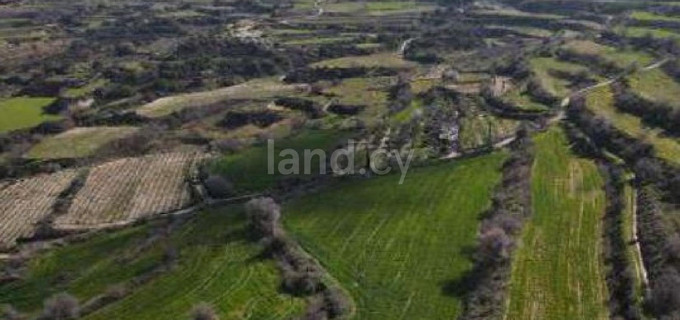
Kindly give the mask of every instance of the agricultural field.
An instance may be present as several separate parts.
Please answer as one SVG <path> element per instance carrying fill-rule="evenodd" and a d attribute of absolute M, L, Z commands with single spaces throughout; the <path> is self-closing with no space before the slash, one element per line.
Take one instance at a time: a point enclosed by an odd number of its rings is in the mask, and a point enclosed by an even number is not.
<path fill-rule="evenodd" d="M 584 66 L 567 62 L 560 61 L 554 58 L 542 57 L 531 58 L 530 63 L 531 67 L 543 88 L 553 95 L 559 97 L 564 97 L 571 92 L 570 86 L 570 82 L 567 80 L 555 77 L 550 74 L 551 70 L 557 70 L 571 73 L 586 72 L 589 70 Z"/>
<path fill-rule="evenodd" d="M 641 119 L 630 114 L 619 112 L 614 105 L 613 94 L 610 87 L 604 86 L 596 89 L 589 92 L 586 98 L 586 102 L 587 108 L 596 114 L 609 120 L 614 127 L 632 137 L 641 139 L 653 145 L 657 156 L 672 163 L 680 164 L 680 140 L 663 135 L 658 129 L 651 129 L 644 126 Z"/>
<path fill-rule="evenodd" d="M 528 93 L 528 92 L 513 88 L 506 93 L 503 97 L 503 99 L 511 103 L 518 108 L 523 110 L 534 111 L 543 111 L 548 109 L 549 107 L 541 103 L 532 100 L 532 97 Z"/>
<path fill-rule="evenodd" d="M 59 228 L 95 226 L 99 224 L 129 222 L 141 218 L 185 208 L 192 203 L 189 187 L 187 179 L 191 170 L 203 159 L 205 155 L 188 153 L 172 153 L 133 158 L 125 158 L 104 164 L 91 169 L 84 186 L 76 195 L 67 213 L 57 218 L 55 225 Z"/>
<path fill-rule="evenodd" d="M 313 67 L 333 67 L 337 68 L 360 67 L 365 67 L 369 68 L 374 67 L 380 67 L 402 69 L 410 69 L 416 67 L 415 63 L 405 60 L 400 56 L 394 53 L 379 53 L 370 55 L 346 57 L 321 61 L 310 65 Z"/>
<path fill-rule="evenodd" d="M 507 319 L 608 319 L 606 303 L 608 297 L 604 275 L 604 262 L 601 255 L 602 223 L 605 207 L 604 183 L 594 162 L 579 158 L 570 152 L 565 135 L 560 129 L 556 128 L 535 137 L 537 154 L 532 172 L 532 191 L 533 215 L 524 228 L 520 246 L 514 258 Z"/>
<path fill-rule="evenodd" d="M 467 247 L 474 245 L 479 216 L 489 204 L 489 195 L 500 177 L 499 169 L 505 154 L 497 153 L 478 158 L 414 169 L 408 175 L 402 185 L 398 184 L 400 177 L 396 174 L 363 181 L 349 181 L 335 185 L 324 191 L 294 200 L 284 207 L 284 224 L 297 240 L 326 267 L 328 272 L 350 292 L 357 305 L 356 319 L 436 319 L 455 318 L 461 311 L 460 297 L 455 294 L 462 276 L 471 268 L 471 261 L 464 252 Z"/>
<path fill-rule="evenodd" d="M 484 146 L 488 146 L 494 143 L 513 135 L 518 127 L 519 122 L 512 120 L 504 119 L 500 119 L 488 114 L 482 114 L 475 116 L 461 118 L 459 144 L 462 149 L 472 149 Z"/>
<path fill-rule="evenodd" d="M 666 103 L 680 108 L 680 83 L 679 83 L 659 68 L 648 70 L 641 70 L 632 74 L 628 78 L 628 82 L 631 89 L 634 93 L 649 100 L 657 102 Z"/>
<path fill-rule="evenodd" d="M 153 117 L 161 117 L 188 108 L 204 106 L 232 100 L 247 99 L 255 97 L 258 99 L 264 99 L 287 93 L 293 93 L 302 89 L 295 85 L 286 85 L 272 79 L 259 79 L 229 87 L 213 90 L 166 97 L 158 99 L 142 106 L 137 109 L 137 113 L 144 116 Z"/>
<path fill-rule="evenodd" d="M 15 98 L 0 100 L 0 133 L 33 127 L 43 122 L 61 119 L 61 116 L 45 114 L 43 108 L 54 102 L 55 98 L 42 98 L 19 97 Z"/>
<path fill-rule="evenodd" d="M 26 156 L 35 159 L 50 159 L 73 158 L 79 158 L 88 156 L 92 154 L 100 148 L 110 142 L 127 137 L 137 132 L 139 128 L 133 127 L 83 127 L 81 128 L 75 128 L 54 136 L 51 136 L 43 140 L 32 148 Z"/>
<path fill-rule="evenodd" d="M 305 174 L 301 166 L 299 175 L 283 175 L 279 173 L 278 167 L 274 168 L 275 174 L 269 174 L 268 146 L 265 142 L 251 147 L 236 154 L 229 154 L 213 161 L 209 166 L 211 172 L 219 174 L 225 177 L 234 184 L 235 189 L 241 193 L 261 192 L 274 187 L 278 183 L 288 178 L 310 178 L 319 174 L 320 166 L 317 155 L 312 160 L 309 174 Z M 274 141 L 274 163 L 278 165 L 283 158 L 279 153 L 285 149 L 294 149 L 302 157 L 305 149 L 312 150 L 316 149 L 327 150 L 332 150 L 335 146 L 347 144 L 347 139 L 351 137 L 351 132 L 338 132 L 331 130 L 308 130 L 287 138 Z"/>
<path fill-rule="evenodd" d="M 66 170 L 58 173 L 41 175 L 17 181 L 0 188 L 0 222 L 0 249 L 5 249 L 13 246 L 18 238 L 28 238 L 34 235 L 36 224 L 51 214 L 56 200 L 61 192 L 67 189 L 78 173 L 74 170 Z"/>
<path fill-rule="evenodd" d="M 564 45 L 564 48 L 577 53 L 590 55 L 601 56 L 606 60 L 611 61 L 621 68 L 625 68 L 633 64 L 642 67 L 649 65 L 655 60 L 653 56 L 648 53 L 640 51 L 634 51 L 627 49 L 621 49 L 599 44 L 595 42 L 587 40 L 573 40 Z"/>
<path fill-rule="evenodd" d="M 69 292 L 83 303 L 114 288 L 128 288 L 129 293 L 120 300 L 83 317 L 83 319 L 187 319 L 193 306 L 202 302 L 210 304 L 221 319 L 287 319 L 302 314 L 306 303 L 304 299 L 279 293 L 280 278 L 279 273 L 273 261 L 259 258 L 262 248 L 248 238 L 245 215 L 240 206 L 202 212 L 179 226 L 169 235 L 163 236 L 164 223 L 139 226 L 111 233 L 104 233 L 84 242 L 56 249 L 41 255 L 29 263 L 27 275 L 20 281 L 0 286 L 0 303 L 10 303 L 21 311 L 34 314 L 41 309 L 43 299 L 60 292 Z M 143 276 L 165 263 L 164 252 L 173 247 L 176 252 L 176 260 L 171 268 L 154 275 L 151 281 L 135 285 L 131 279 Z"/>

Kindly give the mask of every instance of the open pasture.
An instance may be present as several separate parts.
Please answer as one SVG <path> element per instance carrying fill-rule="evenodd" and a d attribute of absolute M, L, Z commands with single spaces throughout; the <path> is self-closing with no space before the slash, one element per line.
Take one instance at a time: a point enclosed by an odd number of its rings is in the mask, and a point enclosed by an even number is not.
<path fill-rule="evenodd" d="M 33 127 L 45 121 L 58 120 L 61 116 L 45 114 L 42 109 L 54 102 L 54 98 L 17 97 L 4 100 L 0 100 L 0 133 L 5 132 Z"/>
<path fill-rule="evenodd" d="M 130 136 L 139 130 L 134 127 L 83 127 L 72 129 L 54 136 L 47 137 L 31 149 L 27 155 L 29 158 L 40 159 L 79 158 L 91 155 L 101 147 L 112 141 Z"/>
<path fill-rule="evenodd" d="M 511 320 L 532 319 L 609 319 L 606 304 L 608 297 L 605 282 L 604 262 L 601 254 L 602 246 L 602 219 L 605 208 L 604 182 L 594 162 L 576 157 L 570 150 L 564 134 L 558 127 L 535 137 L 537 154 L 532 171 L 532 191 L 533 215 L 524 228 L 519 248 L 514 257 L 510 287 L 509 308 L 506 318 Z"/>
<path fill-rule="evenodd" d="M 283 208 L 284 224 L 290 232 L 351 294 L 357 305 L 356 319 L 454 319 L 461 311 L 460 297 L 453 293 L 463 289 L 460 285 L 461 278 L 473 265 L 465 250 L 474 246 L 480 215 L 490 203 L 489 197 L 500 176 L 499 170 L 505 156 L 499 153 L 422 168 L 411 169 L 402 185 L 398 185 L 399 173 L 363 181 L 349 181 L 331 186 L 326 190 L 294 200 Z"/>

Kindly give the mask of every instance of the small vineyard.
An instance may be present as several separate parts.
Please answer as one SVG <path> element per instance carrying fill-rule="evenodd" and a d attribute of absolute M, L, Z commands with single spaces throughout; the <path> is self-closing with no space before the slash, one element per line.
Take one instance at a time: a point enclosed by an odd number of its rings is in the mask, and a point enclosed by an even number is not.
<path fill-rule="evenodd" d="M 191 199 L 188 181 L 188 175 L 190 171 L 204 156 L 191 153 L 172 153 L 135 158 L 127 158 L 107 163 L 92 169 L 83 187 L 75 197 L 67 213 L 56 220 L 56 228 L 75 226 L 93 226 L 99 224 L 130 221 L 139 218 L 155 214 L 163 213 L 184 208 L 191 204 Z"/>
<path fill-rule="evenodd" d="M 60 193 L 68 187 L 73 179 L 77 176 L 77 172 L 73 170 L 67 170 L 53 174 L 38 176 L 18 181 L 12 184 L 0 184 L 0 229 L 0 248 L 5 248 L 13 246 L 17 239 L 31 237 L 34 233 L 36 224 L 53 212 L 52 208 Z"/>

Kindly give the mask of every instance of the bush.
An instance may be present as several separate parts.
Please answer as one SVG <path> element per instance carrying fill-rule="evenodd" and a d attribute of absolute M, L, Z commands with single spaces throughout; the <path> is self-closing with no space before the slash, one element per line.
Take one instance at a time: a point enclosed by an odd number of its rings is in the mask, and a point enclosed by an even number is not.
<path fill-rule="evenodd" d="M 78 300 L 74 297 L 66 293 L 61 293 L 52 297 L 45 301 L 42 315 L 38 318 L 41 320 L 62 320 L 77 319 L 80 315 L 80 308 Z"/>
<path fill-rule="evenodd" d="M 227 198 L 235 194 L 234 187 L 232 183 L 225 178 L 219 175 L 210 175 L 205 179 L 204 184 L 206 190 L 211 197 L 220 199 L 223 198 Z"/>
<path fill-rule="evenodd" d="M 281 214 L 279 205 L 271 198 L 267 197 L 262 197 L 260 198 L 253 199 L 246 203 L 246 212 L 251 222 L 251 227 L 263 238 L 271 238 L 279 234 L 278 229 L 279 218 Z"/>
<path fill-rule="evenodd" d="M 191 314 L 191 318 L 189 319 L 196 320 L 218 320 L 219 318 L 214 310 L 212 306 L 206 303 L 199 303 L 192 309 Z"/>

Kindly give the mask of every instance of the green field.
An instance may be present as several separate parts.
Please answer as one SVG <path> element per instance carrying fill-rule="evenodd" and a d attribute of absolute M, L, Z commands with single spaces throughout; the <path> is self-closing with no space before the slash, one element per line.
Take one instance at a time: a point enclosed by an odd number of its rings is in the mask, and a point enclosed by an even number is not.
<path fill-rule="evenodd" d="M 615 128 L 632 137 L 641 139 L 653 145 L 657 156 L 672 163 L 680 164 L 680 141 L 676 138 L 664 136 L 660 129 L 651 129 L 644 126 L 641 119 L 633 115 L 627 113 L 619 112 L 614 105 L 614 99 L 612 91 L 610 87 L 604 86 L 595 89 L 589 92 L 586 98 L 586 104 L 588 109 L 597 115 L 607 119 Z"/>
<path fill-rule="evenodd" d="M 46 138 L 32 148 L 27 155 L 29 158 L 42 159 L 77 158 L 85 157 L 90 155 L 109 142 L 129 136 L 135 133 L 138 129 L 134 127 L 90 127 L 86 128 L 75 128 L 57 135 Z"/>
<path fill-rule="evenodd" d="M 471 269 L 472 263 L 465 251 L 474 246 L 480 215 L 489 204 L 489 195 L 501 176 L 499 170 L 505 154 L 496 154 L 411 170 L 402 185 L 397 184 L 400 178 L 397 174 L 362 181 L 350 181 L 331 186 L 325 191 L 294 200 L 284 207 L 284 224 L 290 232 L 352 295 L 357 305 L 356 319 L 454 319 L 461 311 L 461 298 L 452 292 L 463 289 L 456 286 L 465 272 Z"/>
<path fill-rule="evenodd" d="M 507 319 L 608 319 L 606 303 L 608 296 L 604 279 L 604 262 L 601 255 L 602 223 L 605 207 L 604 183 L 594 162 L 578 158 L 570 152 L 565 135 L 560 129 L 555 128 L 535 138 L 537 154 L 532 171 L 532 191 L 533 215 L 524 228 L 520 246 L 514 258 L 510 289 L 510 299 Z"/>
<path fill-rule="evenodd" d="M 268 174 L 268 147 L 266 143 L 260 144 L 234 154 L 224 156 L 211 164 L 211 171 L 225 176 L 232 182 L 238 192 L 250 192 L 263 191 L 275 186 L 277 182 L 285 178 L 308 178 L 319 174 L 319 161 L 316 155 L 312 160 L 311 174 L 305 175 L 300 165 L 301 175 L 289 176 L 279 174 L 278 165 L 282 159 L 290 159 L 290 156 L 280 157 L 281 150 L 289 148 L 297 150 L 301 161 L 304 156 L 304 149 L 317 149 L 328 150 L 339 144 L 346 144 L 349 137 L 347 133 L 324 130 L 311 130 L 303 132 L 296 136 L 275 141 L 274 174 Z"/>
<path fill-rule="evenodd" d="M 163 260 L 165 248 L 171 246 L 177 249 L 178 259 L 176 266 L 136 289 L 128 296 L 89 315 L 83 319 L 179 319 L 188 319 L 190 310 L 198 302 L 207 302 L 213 306 L 222 319 L 288 319 L 303 312 L 305 305 L 304 300 L 281 294 L 278 290 L 281 281 L 278 270 L 273 261 L 261 259 L 260 255 L 262 248 L 247 239 L 245 215 L 239 206 L 200 213 L 173 232 L 167 240 L 160 240 L 142 250 L 152 228 L 143 226 L 103 235 L 86 242 L 53 250 L 30 263 L 29 276 L 17 284 L 0 286 L 0 303 L 10 303 L 21 310 L 32 311 L 41 307 L 43 299 L 56 292 L 67 291 L 83 301 L 97 294 L 105 292 L 110 285 L 128 281 L 134 276 L 148 271 Z"/>
<path fill-rule="evenodd" d="M 617 65 L 620 68 L 625 68 L 633 64 L 641 67 L 649 64 L 654 61 L 654 57 L 648 53 L 639 51 L 627 50 L 599 44 L 595 42 L 587 40 L 575 40 L 567 43 L 564 47 L 566 49 L 577 53 L 600 56 L 606 60 L 610 61 Z"/>
<path fill-rule="evenodd" d="M 584 66 L 568 62 L 560 61 L 554 58 L 542 57 L 537 57 L 530 60 L 531 68 L 540 82 L 541 86 L 551 94 L 558 97 L 563 97 L 567 95 L 572 91 L 569 88 L 570 82 L 566 80 L 555 77 L 550 74 L 550 70 L 555 70 L 573 73 L 588 71 L 588 69 Z"/>
<path fill-rule="evenodd" d="M 43 108 L 54 102 L 55 98 L 43 98 L 20 97 L 4 100 L 0 100 L 0 133 L 21 129 L 33 127 L 45 121 L 57 120 L 62 118 L 60 116 L 44 114 Z"/>
<path fill-rule="evenodd" d="M 633 92 L 649 100 L 657 102 L 663 102 L 680 108 L 680 84 L 663 71 L 658 68 L 650 70 L 642 70 L 633 74 L 628 78 L 630 87 Z"/>
<path fill-rule="evenodd" d="M 361 67 L 379 67 L 405 69 L 417 67 L 415 63 L 402 59 L 399 55 L 392 53 L 378 53 L 372 55 L 344 57 L 340 58 L 325 60 L 312 64 L 312 67 L 333 67 L 338 68 Z"/>

